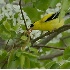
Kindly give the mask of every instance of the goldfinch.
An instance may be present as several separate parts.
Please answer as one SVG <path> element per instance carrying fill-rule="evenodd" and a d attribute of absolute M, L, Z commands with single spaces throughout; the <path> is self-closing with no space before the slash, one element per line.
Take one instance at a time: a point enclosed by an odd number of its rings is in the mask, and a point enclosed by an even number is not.
<path fill-rule="evenodd" d="M 59 16 L 59 12 L 55 13 L 52 13 L 48 14 L 42 18 L 38 21 L 37 21 L 33 24 L 30 25 L 30 28 L 33 30 L 37 30 L 46 31 L 50 31 L 50 32 L 55 30 L 56 29 L 57 29 L 64 25 L 64 19 L 60 20 L 59 21 L 59 17 L 57 16 Z"/>

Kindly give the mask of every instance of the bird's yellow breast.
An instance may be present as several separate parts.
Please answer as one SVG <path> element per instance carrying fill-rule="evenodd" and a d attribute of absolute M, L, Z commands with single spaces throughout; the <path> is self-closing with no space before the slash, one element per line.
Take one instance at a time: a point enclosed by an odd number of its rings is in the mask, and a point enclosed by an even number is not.
<path fill-rule="evenodd" d="M 59 19 L 58 18 L 45 22 L 41 20 L 38 21 L 34 23 L 33 31 L 34 30 L 38 30 L 47 31 L 45 30 L 49 31 L 52 31 L 59 28 L 60 27 L 64 25 L 64 20 L 59 21 Z"/>

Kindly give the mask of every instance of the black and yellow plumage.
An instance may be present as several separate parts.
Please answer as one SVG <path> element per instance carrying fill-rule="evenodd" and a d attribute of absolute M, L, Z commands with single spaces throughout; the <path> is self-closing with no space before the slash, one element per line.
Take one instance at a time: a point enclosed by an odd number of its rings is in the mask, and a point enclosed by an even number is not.
<path fill-rule="evenodd" d="M 48 14 L 42 18 L 38 21 L 37 21 L 33 24 L 32 24 L 29 26 L 33 29 L 31 30 L 37 30 L 48 31 L 52 31 L 59 28 L 60 27 L 64 25 L 64 20 L 63 18 L 60 22 L 58 15 L 59 17 L 59 12 L 55 13 L 52 13 Z"/>

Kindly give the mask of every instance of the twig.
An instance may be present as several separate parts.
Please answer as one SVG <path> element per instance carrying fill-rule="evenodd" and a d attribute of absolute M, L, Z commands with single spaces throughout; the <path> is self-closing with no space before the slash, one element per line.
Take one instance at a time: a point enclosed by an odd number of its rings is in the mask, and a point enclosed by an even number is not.
<path fill-rule="evenodd" d="M 38 40 L 44 37 L 53 33 L 54 32 L 46 32 L 46 33 L 40 36 L 35 39 L 34 39 L 30 42 L 34 43 Z"/>
<path fill-rule="evenodd" d="M 48 46 L 40 46 L 36 45 L 32 47 L 40 48 L 41 47 L 50 48 L 62 50 L 65 50 L 65 48 L 54 47 Z"/>
<path fill-rule="evenodd" d="M 23 21 L 24 19 L 24 25 L 25 23 L 26 30 L 28 30 L 25 19 L 23 13 L 21 5 L 21 0 L 19 2 L 19 4 L 22 16 Z"/>
<path fill-rule="evenodd" d="M 63 55 L 63 51 L 58 52 L 53 54 L 45 55 L 39 57 L 38 60 L 43 60 L 52 59 L 59 56 Z"/>

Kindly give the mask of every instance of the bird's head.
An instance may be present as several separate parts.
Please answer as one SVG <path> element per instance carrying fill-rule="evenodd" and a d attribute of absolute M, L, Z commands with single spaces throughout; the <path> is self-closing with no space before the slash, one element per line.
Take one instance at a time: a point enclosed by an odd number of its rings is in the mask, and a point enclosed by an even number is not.
<path fill-rule="evenodd" d="M 30 28 L 34 27 L 34 24 L 30 24 Z"/>
<path fill-rule="evenodd" d="M 30 25 L 30 28 L 33 30 L 37 30 L 41 27 L 39 27 L 40 25 L 40 21 L 36 21 L 36 22 Z"/>

